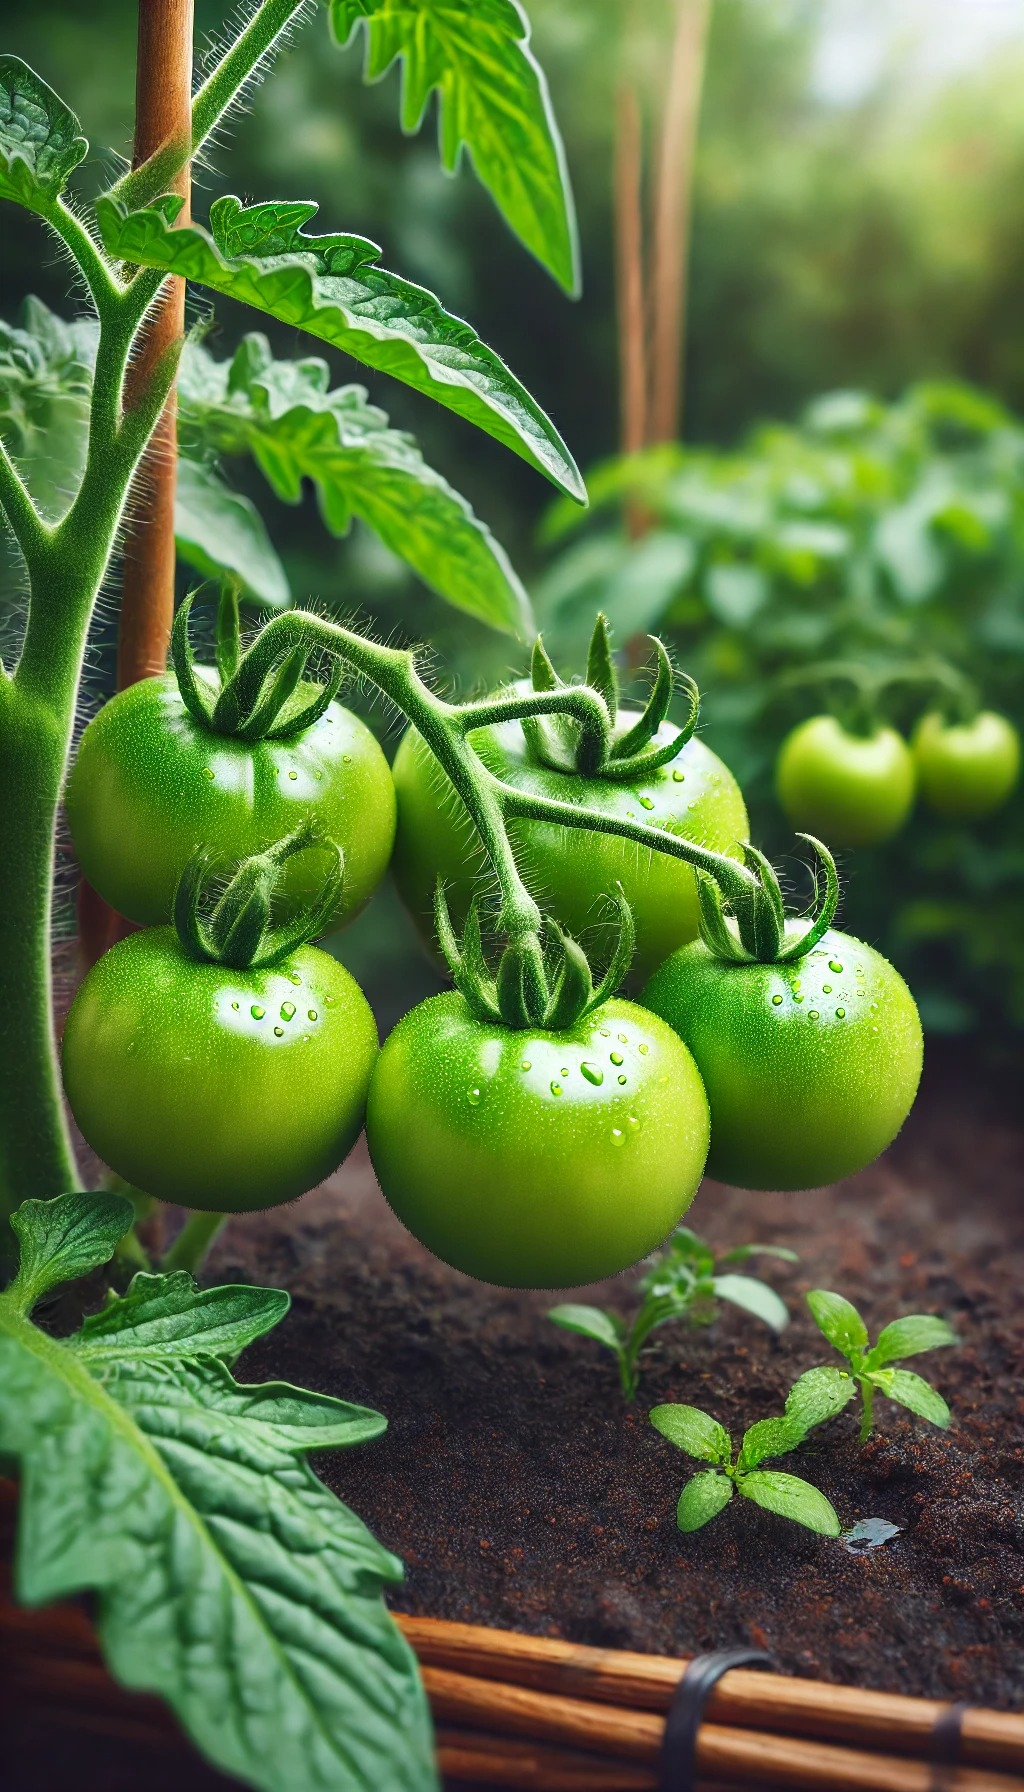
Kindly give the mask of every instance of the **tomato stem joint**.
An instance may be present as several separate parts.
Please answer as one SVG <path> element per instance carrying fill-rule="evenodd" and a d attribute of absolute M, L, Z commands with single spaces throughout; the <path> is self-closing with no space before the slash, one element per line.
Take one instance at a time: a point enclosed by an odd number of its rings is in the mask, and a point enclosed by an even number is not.
<path fill-rule="evenodd" d="M 340 847 L 321 833 L 310 821 L 264 852 L 241 861 L 207 915 L 208 889 L 216 874 L 215 856 L 207 847 L 200 848 L 184 868 L 175 893 L 173 920 L 182 946 L 193 958 L 238 969 L 258 969 L 273 965 L 326 930 L 335 911 L 342 883 L 344 860 Z M 283 925 L 272 923 L 273 898 L 288 859 L 309 848 L 329 851 L 334 857 L 319 898 Z"/>
<path fill-rule="evenodd" d="M 728 903 L 713 876 L 694 866 L 700 909 L 701 938 L 716 957 L 738 962 L 791 963 L 809 953 L 834 921 L 839 899 L 839 881 L 834 859 L 823 843 L 807 833 L 799 835 L 817 854 L 825 875 L 825 893 L 815 915 L 787 921 L 779 880 L 767 857 L 747 841 L 743 847 L 746 864 L 756 877 L 751 887 Z M 817 902 L 818 880 L 816 875 L 813 909 Z"/>
<path fill-rule="evenodd" d="M 502 953 L 495 973 L 491 974 L 483 944 L 479 906 L 475 901 L 471 904 L 461 941 L 455 935 L 442 885 L 438 883 L 435 895 L 435 917 L 438 940 L 457 988 L 477 1018 L 516 1029 L 537 1028 L 554 1031 L 571 1027 L 613 996 L 630 966 L 635 946 L 635 930 L 631 908 L 620 888 L 614 899 L 618 928 L 615 947 L 603 977 L 595 988 L 589 961 L 579 944 L 550 920 L 544 929 L 550 942 L 546 952 L 539 934 L 531 930 L 509 940 Z"/>
<path fill-rule="evenodd" d="M 181 697 L 192 718 L 202 727 L 242 740 L 283 739 L 309 728 L 324 714 L 340 689 L 345 667 L 336 665 L 327 684 L 297 695 L 304 680 L 310 655 L 310 646 L 301 642 L 270 660 L 259 648 L 259 637 L 245 653 L 241 651 L 238 591 L 235 581 L 225 580 L 221 585 L 216 624 L 216 668 L 219 691 L 197 671 L 189 636 L 189 621 L 196 593 L 189 594 L 177 610 L 171 637 L 171 657 Z"/>

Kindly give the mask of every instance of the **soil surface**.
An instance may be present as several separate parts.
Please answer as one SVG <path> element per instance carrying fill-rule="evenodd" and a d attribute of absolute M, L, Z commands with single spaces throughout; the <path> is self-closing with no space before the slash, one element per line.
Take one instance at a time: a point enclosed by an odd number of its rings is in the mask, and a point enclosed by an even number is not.
<path fill-rule="evenodd" d="M 203 1278 L 286 1285 L 294 1298 L 289 1319 L 242 1360 L 243 1379 L 282 1378 L 374 1406 L 389 1416 L 389 1432 L 371 1446 L 323 1457 L 318 1471 L 407 1565 L 407 1581 L 391 1602 L 406 1611 L 672 1655 L 750 1643 L 769 1651 L 782 1671 L 1006 1708 L 1024 1701 L 1024 1142 L 1011 1091 L 991 1087 L 967 1057 L 933 1057 L 921 1098 L 900 1140 L 875 1166 L 830 1190 L 758 1196 L 705 1181 L 687 1219 L 717 1247 L 762 1240 L 796 1248 L 800 1263 L 760 1265 L 791 1306 L 792 1324 L 779 1341 L 754 1319 L 727 1308 L 710 1328 L 664 1327 L 645 1369 L 637 1405 L 625 1407 L 611 1357 L 597 1345 L 557 1330 L 544 1315 L 560 1296 L 490 1289 L 444 1267 L 405 1233 L 378 1193 L 362 1144 L 336 1179 L 291 1206 L 234 1222 L 215 1246 Z M 686 1401 L 711 1411 L 737 1437 L 749 1422 L 777 1411 L 797 1373 L 832 1356 L 801 1299 L 813 1285 L 839 1289 L 861 1308 L 873 1333 L 898 1313 L 928 1311 L 948 1316 L 964 1342 L 915 1362 L 950 1400 L 954 1426 L 944 1434 L 879 1398 L 877 1435 L 861 1450 L 851 1410 L 779 1466 L 802 1474 L 828 1494 L 845 1524 L 881 1517 L 901 1528 L 889 1544 L 860 1555 L 737 1499 L 703 1531 L 684 1538 L 674 1526 L 675 1500 L 693 1465 L 647 1424 L 646 1409 L 661 1401 Z M 111 1792 L 140 1784 L 131 1752 L 50 1735 L 42 1713 L 27 1714 L 10 1792 L 65 1792 L 94 1764 Z M 571 1296 L 630 1313 L 635 1278 L 624 1276 Z M 166 1784 L 151 1752 L 143 1778 L 153 1792 Z M 197 1766 L 196 1789 L 229 1784 Z"/>
<path fill-rule="evenodd" d="M 769 1650 L 783 1671 L 1004 1707 L 1024 1699 L 1024 1130 L 1007 1121 L 1006 1091 L 988 1090 L 963 1058 L 936 1064 L 902 1138 L 876 1166 L 825 1192 L 755 1195 L 705 1181 L 687 1220 L 720 1247 L 756 1239 L 795 1247 L 798 1265 L 760 1264 L 790 1305 L 794 1320 L 779 1342 L 759 1321 L 727 1308 L 711 1328 L 664 1327 L 632 1409 L 622 1402 L 612 1357 L 597 1345 L 556 1329 L 544 1315 L 559 1296 L 490 1289 L 438 1263 L 403 1230 L 379 1195 L 362 1146 L 335 1181 L 289 1207 L 233 1224 L 213 1252 L 209 1274 L 286 1285 L 294 1296 L 291 1316 L 244 1360 L 246 1379 L 272 1375 L 373 1405 L 389 1416 L 388 1434 L 363 1450 L 325 1457 L 319 1472 L 407 1564 L 407 1582 L 393 1604 L 407 1611 L 664 1654 L 750 1644 Z M 821 1486 L 846 1524 L 877 1516 L 901 1527 L 895 1541 L 862 1555 L 737 1499 L 701 1533 L 682 1537 L 673 1522 L 676 1499 L 693 1466 L 647 1424 L 646 1409 L 661 1401 L 686 1401 L 711 1411 L 737 1437 L 752 1420 L 778 1411 L 797 1373 L 834 1356 L 804 1308 L 803 1290 L 817 1285 L 839 1290 L 861 1307 L 872 1333 L 901 1312 L 938 1312 L 952 1320 L 964 1343 L 915 1362 L 946 1394 L 955 1418 L 945 1434 L 879 1398 L 877 1435 L 861 1450 L 853 1408 L 780 1465 Z M 625 1275 L 571 1297 L 630 1312 L 635 1278 Z"/>

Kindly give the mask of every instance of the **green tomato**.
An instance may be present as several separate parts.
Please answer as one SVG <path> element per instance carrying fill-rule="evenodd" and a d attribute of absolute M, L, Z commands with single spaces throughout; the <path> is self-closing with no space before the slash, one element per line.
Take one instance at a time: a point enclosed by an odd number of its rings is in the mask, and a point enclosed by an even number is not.
<path fill-rule="evenodd" d="M 376 1025 L 367 1001 L 349 973 L 325 952 L 304 946 L 271 968 L 242 970 L 196 962 L 184 953 L 172 928 L 133 933 L 106 953 L 86 976 L 69 1011 L 62 1047 L 64 1085 L 75 1120 L 99 1158 L 131 1185 L 161 1199 L 204 1210 L 238 1212 L 274 1206 L 304 1193 L 337 1168 L 358 1137 L 377 1046 Z"/>
<path fill-rule="evenodd" d="M 386 870 L 394 838 L 395 800 L 388 764 L 372 733 L 361 720 L 334 702 L 313 726 L 288 739 L 247 742 L 201 727 L 188 713 L 172 673 L 138 681 L 108 701 L 85 730 L 67 787 L 66 807 L 75 852 L 88 883 L 119 913 L 146 926 L 168 920 L 179 874 L 200 843 L 225 860 L 241 859 L 266 849 L 312 815 L 344 852 L 346 869 L 333 926 L 345 924 L 365 904 Z M 323 887 L 327 856 L 312 849 L 290 861 L 280 887 L 282 917 L 315 900 Z M 214 672 L 197 667 L 197 675 L 214 685 Z"/>
<path fill-rule="evenodd" d="M 795 728 L 784 741 L 776 765 L 776 788 L 782 806 L 793 825 L 835 846 L 860 847 L 878 844 L 898 832 L 910 814 L 915 792 L 914 760 L 904 739 L 891 727 L 881 727 L 868 736 L 848 733 L 834 717 L 820 714 Z"/>
<path fill-rule="evenodd" d="M 422 1002 L 397 1025 L 380 1052 L 367 1105 L 367 1141 L 380 1185 L 393 1210 L 414 1235 L 444 1261 L 481 1280 L 515 1287 L 561 1287 L 587 1283 L 623 1270 L 659 1245 L 687 1209 L 699 1183 L 708 1147 L 708 1104 L 691 1055 L 668 1026 L 630 1002 L 613 1000 L 566 1031 L 514 1030 L 475 1019 L 463 998 L 453 992 Z"/>
<path fill-rule="evenodd" d="M 1021 759 L 1021 739 L 1011 721 L 996 712 L 982 711 L 968 724 L 948 724 L 941 714 L 928 713 L 919 721 L 912 743 L 922 797 L 935 814 L 950 820 L 971 821 L 991 814 L 1007 800 L 1019 778 Z"/>
<path fill-rule="evenodd" d="M 712 1141 L 707 1170 L 719 1179 L 750 1189 L 794 1189 L 820 1186 L 852 1174 L 869 1163 L 895 1138 L 913 1103 L 922 1067 L 923 1035 L 913 996 L 894 967 L 873 949 L 840 932 L 829 930 L 806 956 L 791 964 L 738 963 L 717 958 L 701 940 L 673 954 L 651 979 L 641 1000 L 675 1029 L 690 1048 L 706 1086 L 711 1112 Z"/>
<path fill-rule="evenodd" d="M 685 863 L 611 835 L 533 822 L 512 822 L 509 832 L 527 879 L 548 912 L 576 937 L 602 917 L 602 901 L 620 881 L 633 910 L 637 936 L 636 969 L 645 975 L 677 945 L 697 936 L 699 915 L 693 872 Z M 487 767 L 519 790 L 656 826 L 720 852 L 739 857 L 738 843 L 748 837 L 749 823 L 740 789 L 725 764 L 698 739 L 691 739 L 672 762 L 633 784 L 579 776 L 546 767 L 532 757 L 519 722 L 477 731 L 469 738 Z M 433 941 L 433 898 L 438 877 L 443 879 L 455 924 L 463 922 L 472 896 L 481 886 L 482 854 L 468 813 L 419 735 L 410 728 L 401 741 L 393 768 L 399 819 L 392 867 L 401 895 L 428 943 Z M 666 722 L 655 738 L 656 743 L 680 731 Z M 636 720 L 636 711 L 619 716 L 623 730 Z"/>

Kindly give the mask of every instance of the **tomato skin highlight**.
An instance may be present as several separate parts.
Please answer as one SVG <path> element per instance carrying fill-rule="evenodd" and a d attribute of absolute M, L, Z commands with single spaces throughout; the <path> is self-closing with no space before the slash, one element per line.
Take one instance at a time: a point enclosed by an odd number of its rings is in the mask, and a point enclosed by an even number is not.
<path fill-rule="evenodd" d="M 891 727 L 881 727 L 869 736 L 851 734 L 833 716 L 819 715 L 799 725 L 784 739 L 776 765 L 776 789 L 781 805 L 794 827 L 820 837 L 832 846 L 865 847 L 881 843 L 896 834 L 905 823 L 913 806 L 916 782 L 913 756 L 904 738 Z"/>
<path fill-rule="evenodd" d="M 482 1281 L 517 1287 L 566 1287 L 588 1283 L 625 1269 L 658 1245 L 686 1211 L 700 1181 L 708 1145 L 708 1104 L 692 1057 L 669 1027 L 634 1004 L 616 998 L 566 1031 L 516 1030 L 476 1020 L 460 994 L 428 998 L 399 1022 L 381 1050 L 367 1100 L 367 1142 L 382 1191 L 400 1220 L 439 1258 Z"/>
<path fill-rule="evenodd" d="M 1019 732 L 1007 718 L 994 711 L 982 711 L 968 724 L 948 724 L 941 714 L 931 712 L 922 717 L 913 733 L 912 746 L 922 798 L 934 813 L 948 820 L 970 821 L 986 817 L 1004 804 L 1018 782 L 1021 764 L 1021 744 Z"/>
<path fill-rule="evenodd" d="M 548 911 L 576 938 L 602 917 L 602 900 L 621 882 L 633 911 L 637 934 L 635 969 L 647 975 L 674 947 L 697 936 L 699 912 L 692 869 L 680 860 L 638 849 L 633 843 L 611 835 L 532 822 L 511 822 L 508 831 L 531 888 Z M 657 826 L 721 852 L 740 857 L 738 842 L 748 838 L 749 824 L 741 792 L 725 764 L 698 739 L 691 739 L 670 764 L 631 784 L 557 771 L 533 760 L 519 722 L 473 732 L 470 741 L 490 770 L 521 790 Z M 433 897 L 438 877 L 444 881 L 455 925 L 463 923 L 474 889 L 479 893 L 482 858 L 468 814 L 420 737 L 411 727 L 402 738 L 393 766 L 398 808 L 398 825 L 392 869 L 401 895 L 429 946 L 433 941 Z M 666 722 L 655 740 L 680 732 Z M 622 711 L 623 728 L 636 719 L 636 712 Z"/>
<path fill-rule="evenodd" d="M 921 1073 L 924 1038 L 911 991 L 892 965 L 872 948 L 831 929 L 806 956 L 791 964 L 737 963 L 716 958 L 701 940 L 674 953 L 648 983 L 641 1000 L 678 1032 L 690 1048 L 705 1083 L 712 1115 L 708 1173 L 740 1188 L 781 1190 L 819 1187 L 858 1171 L 894 1140 L 913 1104 Z"/>
<path fill-rule="evenodd" d="M 367 725 L 336 702 L 311 728 L 289 739 L 246 742 L 203 728 L 187 712 L 172 673 L 139 681 L 110 699 L 85 730 L 67 786 L 66 809 L 76 856 L 89 883 L 119 913 L 146 926 L 169 920 L 174 889 L 183 867 L 199 845 L 210 846 L 223 860 L 240 859 L 266 849 L 312 815 L 345 853 L 345 875 L 333 925 L 342 926 L 365 904 L 386 870 L 394 838 L 395 799 L 388 763 Z M 280 888 L 281 918 L 316 900 L 330 859 L 312 849 L 288 863 Z M 215 676 L 209 668 L 196 667 L 197 675 L 212 684 Z"/>
<path fill-rule="evenodd" d="M 84 979 L 68 1015 L 62 1048 L 65 1091 L 77 1123 L 98 1157 L 133 1186 L 167 1201 L 210 1211 L 243 1212 L 290 1201 L 324 1179 L 345 1158 L 361 1130 L 366 1094 L 377 1050 L 377 1027 L 366 999 L 350 974 L 326 953 L 304 946 L 272 968 L 254 971 L 198 963 L 184 953 L 172 928 L 132 933 L 103 956 Z"/>

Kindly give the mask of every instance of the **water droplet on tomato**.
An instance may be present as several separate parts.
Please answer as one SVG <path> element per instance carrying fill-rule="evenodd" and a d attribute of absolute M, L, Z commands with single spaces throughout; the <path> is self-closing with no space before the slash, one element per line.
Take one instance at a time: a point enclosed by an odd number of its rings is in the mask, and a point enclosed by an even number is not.
<path fill-rule="evenodd" d="M 557 1097 L 562 1095 L 563 1091 L 562 1086 L 556 1081 L 552 1081 L 550 1085 L 550 1090 L 552 1095 Z"/>
<path fill-rule="evenodd" d="M 312 1008 L 307 1011 L 307 1016 L 309 1020 L 315 1022 L 318 1018 L 318 1011 Z"/>
<path fill-rule="evenodd" d="M 641 1122 L 637 1116 L 631 1114 L 626 1117 L 626 1127 L 633 1133 L 638 1132 L 641 1128 Z"/>
<path fill-rule="evenodd" d="M 800 993 L 794 993 L 793 998 L 794 1003 L 801 1004 L 805 1000 L 805 996 Z"/>
<path fill-rule="evenodd" d="M 829 962 L 829 970 L 837 974 L 842 972 L 843 968 L 842 964 L 834 960 Z"/>
<path fill-rule="evenodd" d="M 625 1132 L 620 1128 L 611 1128 L 611 1136 L 613 1144 L 620 1147 L 625 1141 Z"/>
<path fill-rule="evenodd" d="M 623 1062 L 623 1055 L 615 1050 L 610 1053 L 610 1060 L 613 1065 L 620 1066 Z"/>
<path fill-rule="evenodd" d="M 845 1018 L 846 1012 L 845 1008 L 841 1007 L 836 1007 L 835 1013 L 837 1018 Z"/>
<path fill-rule="evenodd" d="M 253 1004 L 250 1011 L 253 1018 L 260 1021 L 265 1015 L 265 1008 L 257 1004 Z"/>
<path fill-rule="evenodd" d="M 238 1011 L 240 1006 L 239 1002 L 236 1000 L 231 1003 L 232 1010 Z"/>
<path fill-rule="evenodd" d="M 617 1036 L 619 1043 L 624 1044 L 628 1044 L 628 1036 L 623 1033 L 619 1033 Z"/>
<path fill-rule="evenodd" d="M 606 1038 L 610 1037 L 610 1029 L 603 1027 L 598 1029 L 600 1037 Z"/>
<path fill-rule="evenodd" d="M 205 767 L 203 770 L 203 774 L 206 779 L 212 781 L 216 775 L 211 767 Z"/>
<path fill-rule="evenodd" d="M 523 1072 L 529 1071 L 532 1067 L 532 1060 L 524 1059 L 521 1064 L 521 1068 Z"/>
<path fill-rule="evenodd" d="M 822 989 L 823 993 L 828 994 L 832 993 L 832 984 L 823 984 Z"/>
<path fill-rule="evenodd" d="M 782 1004 L 783 998 L 781 994 L 775 994 L 772 998 L 772 1005 L 777 1007 Z"/>
<path fill-rule="evenodd" d="M 638 1050 L 641 1055 L 648 1055 L 649 1051 L 649 1046 L 645 1043 L 639 1043 Z"/>
<path fill-rule="evenodd" d="M 568 1067 L 563 1067 L 560 1073 L 563 1077 L 567 1077 L 570 1073 Z"/>
<path fill-rule="evenodd" d="M 815 1010 L 811 1010 L 809 1013 L 809 1019 L 816 1020 L 820 1018 L 819 1011 Z"/>
<path fill-rule="evenodd" d="M 673 781 L 681 784 L 684 780 L 685 775 L 680 769 L 674 769 L 672 775 Z"/>
<path fill-rule="evenodd" d="M 288 973 L 289 981 L 296 986 L 300 985 L 301 981 L 301 976 L 297 973 Z"/>
<path fill-rule="evenodd" d="M 467 1098 L 471 1105 L 479 1105 L 481 1098 L 481 1091 L 477 1086 L 468 1090 L 467 1094 Z"/>
<path fill-rule="evenodd" d="M 289 1001 L 285 1001 L 281 1006 L 280 1011 L 281 1018 L 285 1020 L 290 1020 L 294 1015 L 296 1011 L 295 1004 Z"/>
<path fill-rule="evenodd" d="M 343 763 L 347 764 L 351 763 L 351 756 L 346 753 L 343 757 Z"/>
<path fill-rule="evenodd" d="M 617 1079 L 617 1083 L 621 1086 L 625 1086 L 627 1082 L 627 1077 L 624 1075 L 619 1075 Z"/>
<path fill-rule="evenodd" d="M 588 1082 L 595 1086 L 600 1086 L 604 1079 L 604 1074 L 599 1066 L 589 1061 L 583 1061 L 580 1066 L 581 1073 Z"/>
<path fill-rule="evenodd" d="M 275 1026 L 273 1030 L 276 1037 L 284 1037 L 284 1028 L 280 1026 Z"/>
<path fill-rule="evenodd" d="M 639 799 L 640 804 L 644 809 L 649 811 L 654 809 L 654 800 L 646 796 L 641 796 Z"/>
<path fill-rule="evenodd" d="M 298 774 L 296 770 L 292 769 L 288 773 L 289 780 L 296 781 L 298 777 Z"/>
<path fill-rule="evenodd" d="M 314 777 L 316 781 L 321 781 L 323 775 L 321 770 L 315 770 Z"/>

